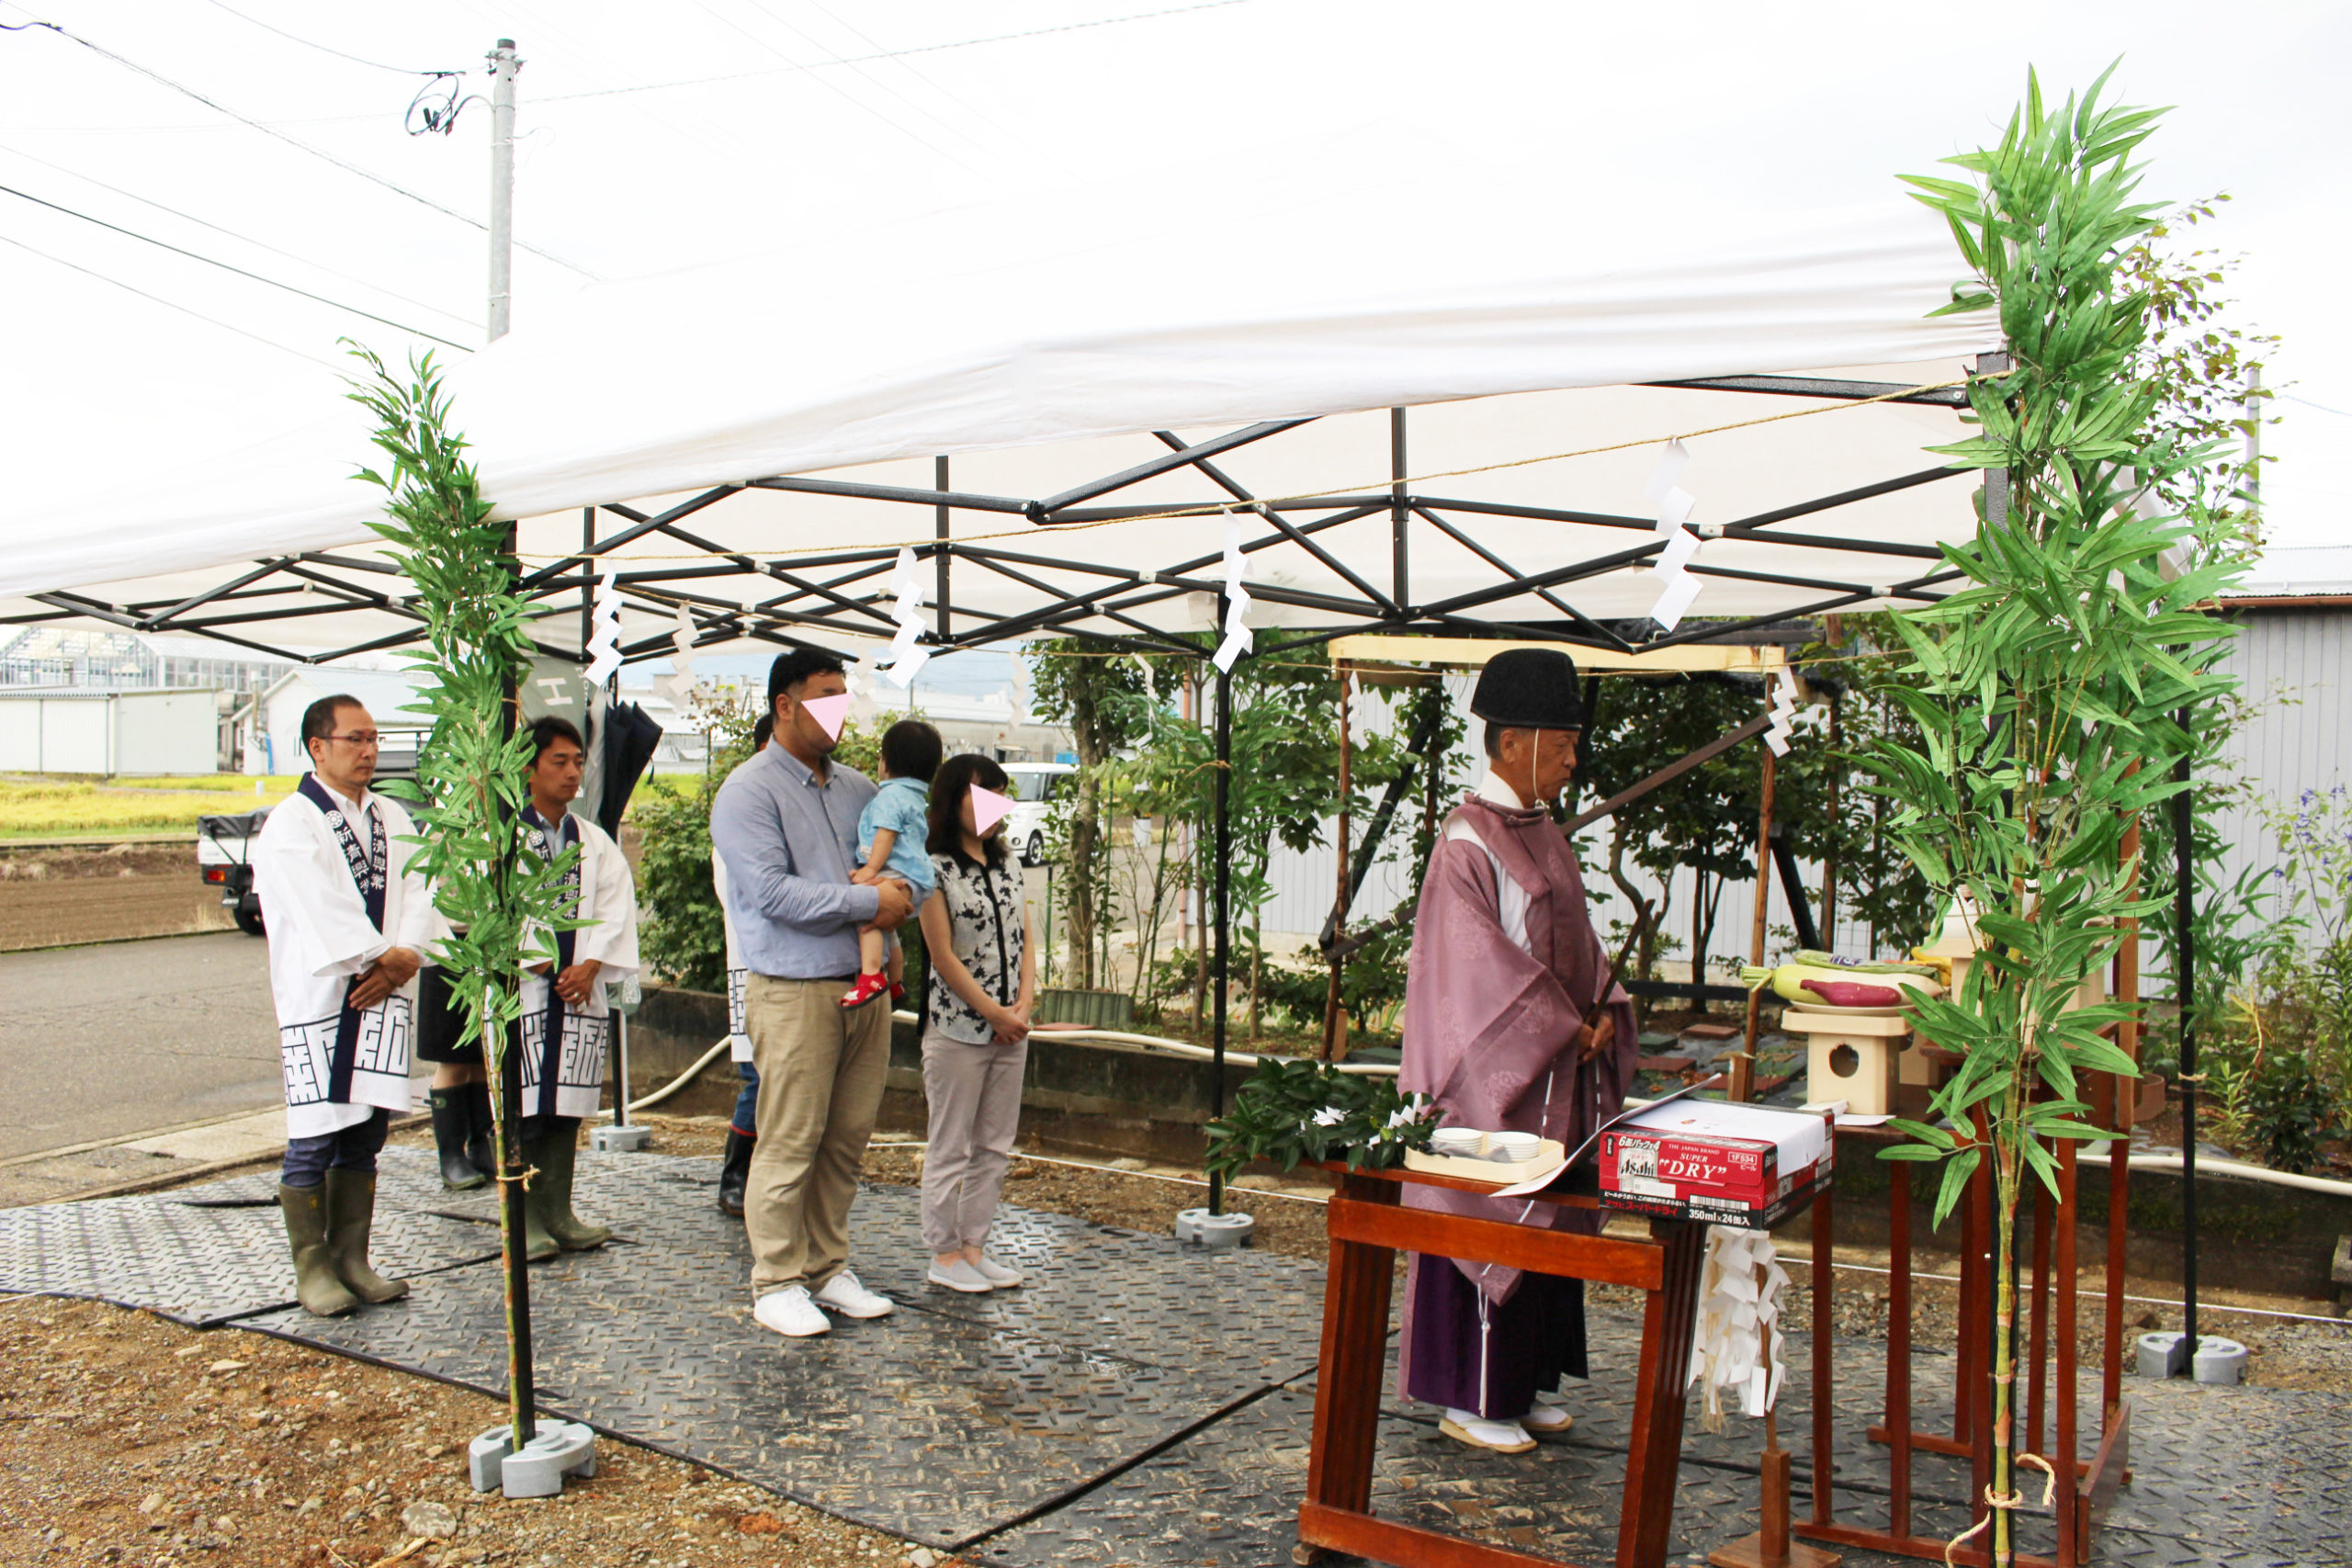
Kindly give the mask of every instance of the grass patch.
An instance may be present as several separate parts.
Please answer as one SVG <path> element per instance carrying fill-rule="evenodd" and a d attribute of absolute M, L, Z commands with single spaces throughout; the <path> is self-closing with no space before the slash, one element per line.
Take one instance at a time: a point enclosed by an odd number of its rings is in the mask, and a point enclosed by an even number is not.
<path fill-rule="evenodd" d="M 261 793 L 254 794 L 255 779 L 237 774 L 209 777 L 103 781 L 51 776 L 0 777 L 0 840 L 15 839 L 127 836 L 183 831 L 193 837 L 200 816 L 242 813 L 284 800 L 298 782 L 293 776 L 260 778 Z"/>

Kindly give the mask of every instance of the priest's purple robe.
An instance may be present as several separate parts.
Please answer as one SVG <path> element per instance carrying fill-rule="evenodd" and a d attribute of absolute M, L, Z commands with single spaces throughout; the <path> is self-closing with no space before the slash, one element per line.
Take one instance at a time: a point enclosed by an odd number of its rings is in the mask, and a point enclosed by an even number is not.
<path fill-rule="evenodd" d="M 1449 816 L 1433 851 L 1416 916 L 1408 982 L 1400 1089 L 1432 1096 L 1445 1123 L 1536 1133 L 1574 1151 L 1600 1122 L 1618 1112 L 1634 1074 L 1639 1043 L 1630 999 L 1621 988 L 1603 1002 L 1609 961 L 1590 923 L 1579 866 L 1568 841 L 1542 808 L 1524 808 L 1494 777 Z M 1527 1414 L 1536 1393 L 1585 1371 L 1581 1282 L 1415 1254 L 1410 1260 L 1401 1346 L 1401 1384 L 1407 1396 L 1503 1420 Z M 1592 1234 L 1601 1224 L 1598 1213 L 1416 1185 L 1403 1194 L 1408 1206 Z M 1604 1007 L 1616 1022 L 1611 1046 L 1587 1061 L 1573 1043 L 1589 1015 Z"/>

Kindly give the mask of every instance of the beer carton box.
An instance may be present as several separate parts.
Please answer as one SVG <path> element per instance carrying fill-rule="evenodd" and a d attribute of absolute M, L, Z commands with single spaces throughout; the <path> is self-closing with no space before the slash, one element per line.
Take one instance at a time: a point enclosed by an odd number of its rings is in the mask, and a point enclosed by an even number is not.
<path fill-rule="evenodd" d="M 1834 1173 L 1834 1142 L 1828 1115 L 1683 1098 L 1627 1117 L 1603 1133 L 1600 1151 L 1600 1198 L 1604 1206 L 1658 1217 L 1685 1218 L 1749 1228 L 1770 1228 L 1802 1209 Z"/>

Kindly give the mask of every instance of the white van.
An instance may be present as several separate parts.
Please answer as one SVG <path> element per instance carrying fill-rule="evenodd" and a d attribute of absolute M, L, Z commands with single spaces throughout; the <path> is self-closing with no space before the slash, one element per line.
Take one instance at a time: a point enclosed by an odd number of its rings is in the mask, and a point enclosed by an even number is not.
<path fill-rule="evenodd" d="M 1024 865 L 1036 866 L 1046 859 L 1050 828 L 1056 813 L 1075 795 L 1077 766 L 1059 762 L 1009 762 L 1002 764 L 1009 780 L 1009 792 L 1017 803 L 1007 818 L 1004 830 L 1007 841 Z"/>

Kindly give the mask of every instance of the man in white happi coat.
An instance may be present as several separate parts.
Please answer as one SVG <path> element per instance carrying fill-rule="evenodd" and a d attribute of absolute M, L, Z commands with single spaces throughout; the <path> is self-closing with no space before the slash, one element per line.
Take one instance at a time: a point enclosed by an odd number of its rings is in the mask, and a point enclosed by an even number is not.
<path fill-rule="evenodd" d="M 413 981 L 436 925 L 429 887 L 410 867 L 415 828 L 401 805 L 370 791 L 379 739 L 372 716 L 356 698 L 335 694 L 311 705 L 301 725 L 312 767 L 294 795 L 269 812 L 253 853 L 256 894 L 263 908 L 287 1100 L 288 1144 L 279 1194 L 295 1264 L 298 1299 L 311 1314 L 332 1315 L 406 1295 L 408 1285 L 379 1276 L 368 1263 L 378 1162 L 392 1112 L 409 1111 Z"/>
<path fill-rule="evenodd" d="M 577 728 L 553 716 L 534 722 L 526 844 L 551 864 L 569 848 L 579 851 L 564 873 L 565 907 L 585 924 L 574 930 L 549 931 L 535 926 L 526 931 L 526 970 L 521 990 L 522 1015 L 510 1035 L 510 1048 L 520 1051 L 523 1089 L 520 1130 L 526 1166 L 535 1170 L 526 1189 L 526 1256 L 535 1260 L 605 1245 L 614 1233 L 576 1218 L 571 1204 L 579 1122 L 598 1111 L 613 1024 L 605 983 L 623 979 L 639 967 L 633 874 L 616 843 L 595 823 L 569 810 L 581 787 L 586 747 Z"/>

